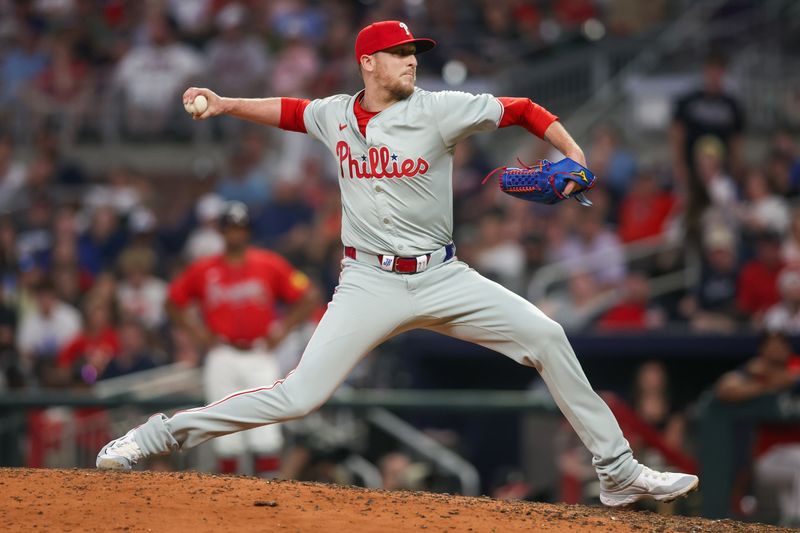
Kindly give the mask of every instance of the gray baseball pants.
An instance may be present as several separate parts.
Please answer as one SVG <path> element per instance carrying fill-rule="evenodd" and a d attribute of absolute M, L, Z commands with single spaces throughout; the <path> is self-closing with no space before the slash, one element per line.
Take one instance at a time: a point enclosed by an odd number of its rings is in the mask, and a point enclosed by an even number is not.
<path fill-rule="evenodd" d="M 284 378 L 268 386 L 239 392 L 204 407 L 181 411 L 170 417 L 156 414 L 138 429 L 136 439 L 143 452 L 149 455 L 194 447 L 212 438 L 260 426 L 302 417 L 321 406 L 333 393 L 364 355 L 387 339 L 405 331 L 422 328 L 476 343 L 501 353 L 523 365 L 537 368 L 559 407 L 593 457 L 593 464 L 604 488 L 628 485 L 640 474 L 641 468 L 610 409 L 592 389 L 561 327 L 529 302 L 498 284 L 483 277 L 463 262 L 451 260 L 442 264 L 443 251 L 435 252 L 426 271 L 414 274 L 401 274 L 384 271 L 379 266 L 345 258 L 339 286 L 326 312 L 309 342 L 297 367 Z"/>

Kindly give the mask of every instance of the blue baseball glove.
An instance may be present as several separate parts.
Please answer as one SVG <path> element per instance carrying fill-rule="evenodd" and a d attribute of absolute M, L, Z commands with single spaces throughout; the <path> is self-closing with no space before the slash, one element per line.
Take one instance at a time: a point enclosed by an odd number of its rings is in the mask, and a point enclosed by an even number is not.
<path fill-rule="evenodd" d="M 502 167 L 492 172 L 484 180 L 496 172 L 502 170 L 499 179 L 499 186 L 502 191 L 513 196 L 529 201 L 548 204 L 555 204 L 567 198 L 573 197 L 581 204 L 585 206 L 593 205 L 591 201 L 586 197 L 585 192 L 594 186 L 597 178 L 589 169 L 569 158 L 565 158 L 555 163 L 547 160 L 541 160 L 531 166 L 525 165 L 520 162 L 523 168 L 513 167 Z M 574 190 L 568 195 L 563 192 L 570 181 L 577 183 L 580 188 Z"/>

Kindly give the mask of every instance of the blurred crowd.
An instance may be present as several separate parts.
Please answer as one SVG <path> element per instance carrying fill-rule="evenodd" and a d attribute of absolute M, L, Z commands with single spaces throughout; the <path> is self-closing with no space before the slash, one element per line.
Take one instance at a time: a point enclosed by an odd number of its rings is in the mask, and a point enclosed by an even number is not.
<path fill-rule="evenodd" d="M 181 92 L 191 84 L 203 84 L 226 96 L 282 95 L 311 98 L 358 90 L 360 81 L 352 53 L 352 39 L 359 27 L 374 20 L 397 18 L 410 21 L 418 34 L 435 36 L 441 44 L 420 64 L 420 75 L 436 75 L 448 60 L 461 59 L 472 76 L 491 76 L 527 54 L 582 38 L 586 23 L 595 21 L 617 35 L 627 35 L 658 23 L 668 13 L 667 2 L 656 2 L 637 17 L 628 17 L 631 1 L 595 2 L 590 0 L 437 2 L 275 1 L 179 1 L 69 0 L 50 2 L 0 0 L 0 214 L 2 269 L 2 366 L 7 387 L 90 385 L 98 380 L 173 361 L 201 362 L 202 355 L 182 331 L 171 327 L 163 309 L 167 284 L 186 262 L 223 250 L 218 220 L 224 201 L 243 200 L 254 214 L 253 237 L 256 244 L 278 250 L 309 275 L 330 295 L 338 279 L 340 214 L 335 171 L 320 147 L 303 136 L 271 132 L 227 117 L 197 125 L 177 104 Z M 467 143 L 459 148 L 456 178 L 460 255 L 519 292 L 542 262 L 586 252 L 558 236 L 545 234 L 526 206 L 505 201 L 476 185 L 495 162 L 478 143 Z M 75 148 L 167 143 L 198 141 L 224 145 L 229 156 L 200 183 L 183 175 L 151 175 L 123 161 L 92 170 L 72 155 Z M 611 131 L 599 132 L 592 149 L 594 162 L 621 168 L 613 184 L 622 191 L 636 172 L 634 157 L 602 143 L 616 143 Z M 622 282 L 626 268 L 619 264 L 598 275 L 603 289 Z M 581 225 L 581 231 L 600 232 L 607 216 L 598 211 L 595 222 Z M 602 234 L 602 242 L 616 246 L 619 241 Z M 586 276 L 589 292 L 600 289 Z"/>
<path fill-rule="evenodd" d="M 681 2 L 618 0 L 393 0 L 389 1 L 305 0 L 160 0 L 0 0 L 0 387 L 90 387 L 98 381 L 174 362 L 201 365 L 203 355 L 187 333 L 171 324 L 164 310 L 169 280 L 190 261 L 223 251 L 219 219 L 226 201 L 243 201 L 250 207 L 254 243 L 280 252 L 330 296 L 339 277 L 341 209 L 335 167 L 321 146 L 298 134 L 270 131 L 226 117 L 195 124 L 179 105 L 179 95 L 188 85 L 204 85 L 226 96 L 287 96 L 313 98 L 359 90 L 360 80 L 351 49 L 357 30 L 374 19 L 408 20 L 416 35 L 432 36 L 440 45 L 420 59 L 420 79 L 437 77 L 450 60 L 459 60 L 473 77 L 491 78 L 510 65 L 565 46 L 587 46 L 603 32 L 621 38 L 652 29 L 672 17 Z M 800 335 L 800 155 L 797 124 L 789 123 L 767 134 L 750 132 L 744 105 L 726 87 L 726 55 L 713 50 L 703 63 L 701 84 L 674 99 L 671 126 L 659 141 L 666 157 L 640 153 L 619 123 L 599 123 L 583 145 L 590 168 L 601 178 L 590 195 L 595 205 L 590 210 L 568 200 L 555 208 L 513 200 L 480 180 L 501 162 L 481 140 L 469 139 L 457 147 L 454 172 L 456 246 L 459 258 L 538 305 L 571 333 L 670 330 L 718 333 L 748 331 Z M 112 162 L 100 173 L 75 158 L 75 147 L 133 146 L 200 142 L 224 145 L 227 160 L 198 181 L 191 172 L 153 175 L 125 162 Z M 662 431 L 666 443 L 685 454 L 684 416 L 670 405 L 668 380 L 663 366 L 653 361 L 642 366 L 629 401 L 640 419 Z M 387 487 L 431 488 L 430 472 L 399 451 L 380 460 Z M 595 476 L 569 432 L 560 437 L 559 467 L 577 485 Z M 320 448 L 315 478 L 334 479 L 338 445 L 314 443 L 311 429 L 307 449 Z M 735 376 L 724 377 L 719 395 L 730 402 L 743 398 Z M 545 156 L 544 143 L 528 143 L 530 160 Z M 299 456 L 292 463 L 297 473 L 313 464 Z M 776 379 L 771 391 L 791 387 L 796 381 Z"/>
<path fill-rule="evenodd" d="M 20 139 L 29 140 L 40 127 L 57 128 L 62 141 L 69 144 L 78 137 L 108 141 L 177 138 L 209 132 L 192 128 L 190 119 L 174 101 L 188 84 L 203 84 L 223 94 L 240 96 L 283 95 L 314 98 L 356 89 L 360 81 L 352 53 L 352 39 L 360 27 L 374 20 L 397 19 L 407 20 L 418 34 L 433 34 L 441 43 L 420 66 L 420 75 L 439 71 L 447 61 L 460 60 L 472 76 L 489 76 L 535 52 L 583 37 L 587 27 L 622 36 L 656 25 L 668 12 L 666 0 L 650 2 L 645 9 L 630 0 L 458 1 L 279 0 L 267 2 L 252 0 L 137 1 L 119 0 L 0 1 L 0 47 L 4 54 L 0 79 L 0 112 Z M 240 127 L 235 121 L 219 121 L 217 134 L 234 135 Z"/>
<path fill-rule="evenodd" d="M 188 261 L 222 251 L 218 220 L 224 201 L 241 200 L 252 209 L 254 243 L 277 250 L 313 278 L 329 297 L 338 279 L 340 212 L 335 171 L 322 147 L 301 135 L 269 131 L 227 117 L 195 125 L 176 102 L 187 84 L 205 84 L 227 96 L 288 95 L 311 98 L 359 88 L 350 46 L 356 29 L 372 20 L 395 17 L 413 21 L 416 33 L 435 36 L 441 43 L 419 68 L 434 73 L 448 58 L 463 57 L 474 76 L 490 75 L 514 59 L 508 45 L 528 51 L 575 37 L 587 21 L 599 21 L 619 37 L 663 21 L 671 4 L 655 2 L 633 28 L 621 14 L 628 3 L 579 0 L 472 2 L 350 2 L 285 0 L 274 2 L 145 2 L 64 0 L 60 2 L 0 2 L 0 253 L 2 257 L 2 362 L 8 385 L 89 383 L 109 376 L 176 360 L 198 363 L 202 356 L 181 331 L 170 327 L 163 310 L 167 282 Z M 553 208 L 516 201 L 479 182 L 498 162 L 485 143 L 470 139 L 457 148 L 454 172 L 456 239 L 459 257 L 534 302 L 571 332 L 672 329 L 720 332 L 765 328 L 800 333 L 800 210 L 794 201 L 800 191 L 800 156 L 791 123 L 766 138 L 759 156 L 745 151 L 748 118 L 736 96 L 725 89 L 725 56 L 713 52 L 704 62 L 702 84 L 675 100 L 667 160 L 642 157 L 617 124 L 596 125 L 584 146 L 589 166 L 602 178 L 591 194 L 596 207 L 587 210 L 570 201 Z M 227 161 L 200 181 L 172 175 L 151 175 L 123 162 L 92 172 L 72 155 L 71 147 L 109 138 L 125 143 L 188 142 L 197 131 L 227 148 Z M 689 284 L 664 288 L 657 280 L 688 271 Z M 541 290 L 542 272 L 560 272 Z M 553 38 L 548 23 L 561 29 Z"/>

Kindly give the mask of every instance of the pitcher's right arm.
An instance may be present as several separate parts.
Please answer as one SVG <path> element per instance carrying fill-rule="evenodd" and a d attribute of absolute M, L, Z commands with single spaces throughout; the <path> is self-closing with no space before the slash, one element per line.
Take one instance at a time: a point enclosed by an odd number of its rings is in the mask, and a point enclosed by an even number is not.
<path fill-rule="evenodd" d="M 295 126 L 302 123 L 302 112 L 310 101 L 302 99 L 277 97 L 261 98 L 235 98 L 221 97 L 209 89 L 205 88 L 191 87 L 185 91 L 182 98 L 184 104 L 191 102 L 199 95 L 204 95 L 208 102 L 208 107 L 202 114 L 194 116 L 194 119 L 201 120 L 220 115 L 227 115 L 264 125 L 295 131 L 305 131 L 304 125 L 301 130 Z M 299 112 L 299 117 L 295 115 Z"/>

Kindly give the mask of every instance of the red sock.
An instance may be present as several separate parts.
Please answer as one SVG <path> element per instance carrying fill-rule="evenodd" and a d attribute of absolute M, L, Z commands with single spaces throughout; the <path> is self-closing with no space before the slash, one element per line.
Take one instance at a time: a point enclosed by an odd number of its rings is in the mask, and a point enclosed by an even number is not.
<path fill-rule="evenodd" d="M 232 474 L 238 472 L 238 459 L 234 458 L 222 458 L 218 460 L 218 472 L 222 474 Z"/>
<path fill-rule="evenodd" d="M 269 477 L 274 476 L 278 471 L 280 467 L 280 457 L 276 455 L 260 455 L 255 457 L 254 464 L 255 476 Z"/>

